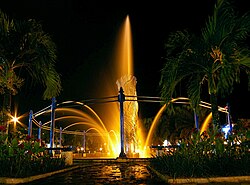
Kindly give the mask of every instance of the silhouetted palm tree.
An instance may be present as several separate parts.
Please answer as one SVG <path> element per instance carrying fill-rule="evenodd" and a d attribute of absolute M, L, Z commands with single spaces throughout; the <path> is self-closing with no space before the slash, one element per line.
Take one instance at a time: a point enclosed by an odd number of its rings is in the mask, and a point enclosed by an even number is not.
<path fill-rule="evenodd" d="M 23 85 L 25 77 L 27 78 L 27 73 L 34 83 L 41 83 L 44 88 L 45 88 L 43 96 L 44 99 L 49 99 L 59 94 L 61 90 L 61 83 L 59 74 L 55 71 L 55 63 L 57 58 L 56 53 L 56 47 L 50 36 L 43 31 L 42 25 L 34 20 L 22 20 L 10 19 L 5 13 L 0 10 L 0 93 L 4 96 L 3 106 L 3 110 L 5 113 L 10 113 L 11 107 L 11 96 L 17 94 L 19 88 Z M 8 125 L 6 121 L 6 114 L 5 115 L 4 124 Z"/>
<path fill-rule="evenodd" d="M 166 44 L 166 53 L 165 64 L 162 70 L 160 83 L 161 89 L 161 96 L 169 101 L 172 97 L 178 84 L 184 81 L 187 85 L 187 92 L 189 99 L 190 97 L 192 107 L 193 107 L 197 113 L 199 109 L 198 105 L 201 99 L 201 94 L 205 84 L 209 93 L 212 106 L 213 125 L 219 125 L 219 116 L 217 102 L 218 95 L 224 96 L 231 93 L 235 84 L 240 82 L 240 72 L 246 72 L 249 78 L 250 66 L 250 51 L 247 47 L 245 42 L 250 31 L 250 19 L 249 12 L 243 15 L 237 15 L 228 1 L 224 0 L 218 0 L 215 5 L 213 15 L 209 17 L 205 26 L 201 31 L 201 35 L 189 34 L 187 30 L 171 33 Z"/>

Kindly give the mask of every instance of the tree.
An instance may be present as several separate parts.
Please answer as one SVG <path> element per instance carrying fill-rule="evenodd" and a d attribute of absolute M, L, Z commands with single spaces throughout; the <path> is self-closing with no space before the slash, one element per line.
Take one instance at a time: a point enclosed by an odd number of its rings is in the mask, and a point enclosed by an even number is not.
<path fill-rule="evenodd" d="M 249 80 L 249 88 L 250 86 L 250 52 L 245 42 L 250 31 L 250 19 L 249 12 L 239 16 L 235 12 L 231 3 L 225 0 L 217 0 L 214 9 L 213 15 L 208 17 L 208 20 L 200 35 L 190 34 L 187 30 L 174 32 L 169 35 L 166 45 L 166 51 L 165 64 L 161 72 L 161 78 L 160 82 L 161 92 L 161 96 L 168 102 L 172 97 L 178 84 L 184 81 L 187 85 L 187 93 L 193 108 L 198 114 L 199 110 L 199 105 L 201 98 L 202 90 L 207 88 L 210 98 L 210 102 L 212 106 L 212 121 L 214 126 L 219 125 L 219 115 L 217 103 L 218 94 L 224 97 L 232 92 L 235 83 L 240 83 L 240 73 L 247 73 Z"/>
<path fill-rule="evenodd" d="M 4 98 L 3 104 L 4 120 L 3 118 L 4 124 L 8 127 L 7 121 L 8 119 L 8 115 L 11 110 L 11 96 L 16 95 L 23 84 L 24 84 L 24 79 L 30 78 L 33 84 L 40 83 L 45 89 L 43 95 L 43 99 L 49 99 L 58 95 L 62 89 L 61 86 L 60 76 L 55 69 L 55 64 L 57 59 L 56 50 L 56 46 L 49 35 L 42 30 L 42 25 L 33 19 L 25 20 L 18 20 L 9 18 L 5 13 L 0 10 L 0 92 Z"/>

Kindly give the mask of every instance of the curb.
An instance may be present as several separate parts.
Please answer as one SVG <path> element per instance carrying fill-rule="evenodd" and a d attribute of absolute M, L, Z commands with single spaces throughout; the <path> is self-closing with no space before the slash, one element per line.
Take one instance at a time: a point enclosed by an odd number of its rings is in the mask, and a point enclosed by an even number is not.
<path fill-rule="evenodd" d="M 186 184 L 184 185 L 191 184 L 200 184 L 217 183 L 240 183 L 238 184 L 244 183 L 244 185 L 250 184 L 250 176 L 238 176 L 224 177 L 220 177 L 202 178 L 180 178 L 174 179 L 168 176 L 166 176 L 162 174 L 153 168 L 149 166 L 147 167 L 157 176 L 163 181 L 167 183 L 168 184 Z M 245 184 L 246 183 L 248 184 Z"/>
<path fill-rule="evenodd" d="M 47 173 L 33 176 L 22 178 L 12 178 L 4 177 L 0 177 L 0 184 L 15 184 L 26 183 L 36 180 L 44 178 L 57 174 L 65 172 L 79 168 L 81 166 L 72 166 L 74 167 L 70 167 L 65 169 L 60 170 Z"/>

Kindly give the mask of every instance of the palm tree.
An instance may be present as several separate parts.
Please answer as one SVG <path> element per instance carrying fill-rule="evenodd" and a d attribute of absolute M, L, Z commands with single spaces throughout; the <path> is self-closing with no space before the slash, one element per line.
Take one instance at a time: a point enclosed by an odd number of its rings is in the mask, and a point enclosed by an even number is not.
<path fill-rule="evenodd" d="M 56 47 L 50 36 L 43 31 L 41 24 L 32 19 L 28 20 L 20 20 L 10 19 L 5 13 L 0 10 L 0 93 L 4 96 L 3 106 L 3 110 L 5 117 L 3 120 L 8 132 L 8 123 L 7 125 L 8 114 L 11 110 L 11 96 L 16 95 L 23 84 L 25 78 L 31 78 L 33 83 L 41 83 L 45 89 L 43 95 L 43 99 L 49 99 L 59 94 L 62 88 L 61 87 L 60 75 L 55 71 L 55 63 L 57 59 L 56 52 Z"/>
<path fill-rule="evenodd" d="M 166 53 L 165 64 L 161 72 L 161 77 L 160 84 L 162 97 L 169 101 L 172 97 L 178 84 L 184 81 L 187 85 L 187 94 L 191 101 L 191 105 L 198 114 L 199 110 L 199 104 L 204 86 L 208 91 L 212 107 L 212 122 L 215 127 L 219 124 L 219 116 L 217 103 L 217 99 L 220 94 L 223 97 L 231 93 L 235 83 L 240 83 L 240 73 L 246 73 L 250 78 L 250 51 L 248 50 L 245 42 L 250 31 L 250 19 L 249 12 L 239 17 L 232 8 L 232 4 L 225 0 L 217 0 L 214 9 L 213 15 L 209 17 L 207 22 L 202 30 L 200 35 L 190 34 L 187 30 L 171 33 L 166 44 Z"/>

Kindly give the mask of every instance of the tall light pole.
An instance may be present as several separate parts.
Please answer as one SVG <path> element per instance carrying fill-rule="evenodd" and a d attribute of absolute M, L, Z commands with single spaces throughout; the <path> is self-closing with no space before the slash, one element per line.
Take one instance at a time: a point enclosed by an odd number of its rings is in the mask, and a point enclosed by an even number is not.
<path fill-rule="evenodd" d="M 194 110 L 194 114 L 195 126 L 196 129 L 199 130 L 199 118 L 196 112 Z"/>
<path fill-rule="evenodd" d="M 40 143 L 40 147 L 42 143 L 42 123 L 40 120 L 39 124 L 38 133 L 38 139 Z"/>
<path fill-rule="evenodd" d="M 34 111 L 30 110 L 29 115 L 29 123 L 28 134 L 31 138 L 32 134 L 32 124 L 33 116 L 33 112 Z"/>
<path fill-rule="evenodd" d="M 86 150 L 86 131 L 84 129 L 83 134 L 83 149 L 84 149 L 83 151 L 85 154 Z"/>
<path fill-rule="evenodd" d="M 50 148 L 52 148 L 50 149 L 54 148 L 54 140 L 55 124 L 55 113 L 56 105 L 56 101 L 55 97 L 52 98 L 51 111 L 51 118 L 50 133 Z M 51 154 L 52 154 L 52 150 L 51 150 Z"/>
<path fill-rule="evenodd" d="M 127 157 L 124 151 L 124 116 L 123 107 L 123 103 L 125 100 L 125 95 L 122 93 L 124 92 L 121 86 L 120 88 L 119 94 L 118 96 L 118 100 L 120 104 L 120 133 L 121 147 L 121 151 L 119 157 L 122 158 L 127 158 Z"/>

